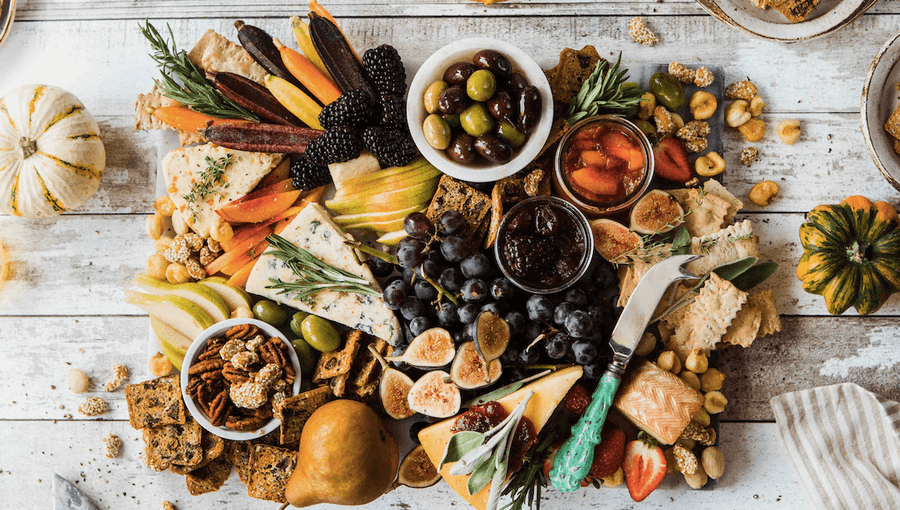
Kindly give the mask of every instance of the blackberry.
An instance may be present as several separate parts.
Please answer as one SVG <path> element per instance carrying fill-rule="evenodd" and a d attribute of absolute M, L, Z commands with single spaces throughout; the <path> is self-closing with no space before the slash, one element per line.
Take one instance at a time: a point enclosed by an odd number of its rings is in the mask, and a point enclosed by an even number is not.
<path fill-rule="evenodd" d="M 330 129 L 338 127 L 346 127 L 361 128 L 375 123 L 378 115 L 378 108 L 369 94 L 364 90 L 359 89 L 344 94 L 337 100 L 323 107 L 318 118 L 321 125 L 326 129 Z"/>
<path fill-rule="evenodd" d="M 368 150 L 373 153 L 383 167 L 398 166 L 406 165 L 416 158 L 418 152 L 413 141 L 407 132 L 372 126 L 365 129 L 362 134 L 363 143 Z"/>
<path fill-rule="evenodd" d="M 368 50 L 364 53 L 363 64 L 366 75 L 369 81 L 380 95 L 389 94 L 394 94 L 402 97 L 406 90 L 406 75 L 404 66 L 396 49 L 386 44 Z"/>
<path fill-rule="evenodd" d="M 292 161 L 290 169 L 290 174 L 293 186 L 297 189 L 307 191 L 332 182 L 332 178 L 327 166 L 313 163 L 306 155 L 301 155 Z"/>
<path fill-rule="evenodd" d="M 406 130 L 406 104 L 401 95 L 386 94 L 381 96 L 381 106 L 382 112 L 380 124 L 383 127 L 395 129 Z"/>
<path fill-rule="evenodd" d="M 355 129 L 347 127 L 338 127 L 329 130 L 309 143 L 304 154 L 314 163 L 321 165 L 344 162 L 359 157 L 362 149 L 362 143 Z"/>

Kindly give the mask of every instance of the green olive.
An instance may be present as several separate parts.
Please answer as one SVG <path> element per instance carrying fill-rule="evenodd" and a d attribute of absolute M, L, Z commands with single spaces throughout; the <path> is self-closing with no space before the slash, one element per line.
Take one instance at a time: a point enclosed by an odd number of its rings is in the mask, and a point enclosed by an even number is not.
<path fill-rule="evenodd" d="M 498 125 L 496 134 L 508 143 L 514 148 L 519 148 L 525 143 L 526 139 L 525 134 L 518 130 L 509 122 L 503 121 Z"/>
<path fill-rule="evenodd" d="M 446 82 L 439 80 L 432 83 L 425 91 L 423 97 L 423 101 L 426 111 L 430 114 L 434 113 L 438 111 L 438 99 L 443 91 L 447 89 L 449 86 Z"/>
<path fill-rule="evenodd" d="M 291 342 L 297 354 L 301 367 L 301 377 L 310 379 L 314 371 L 319 357 L 318 352 L 314 349 L 302 338 L 297 338 L 291 341 Z"/>
<path fill-rule="evenodd" d="M 647 121 L 638 119 L 631 121 L 645 134 L 649 136 L 656 134 L 656 129 L 654 125 Z"/>
<path fill-rule="evenodd" d="M 441 114 L 441 118 L 446 121 L 452 130 L 457 129 L 461 129 L 460 119 L 458 114 Z"/>
<path fill-rule="evenodd" d="M 473 100 L 483 102 L 491 98 L 494 94 L 497 88 L 497 84 L 495 76 L 488 70 L 482 69 L 473 73 L 468 79 L 466 83 L 466 87 L 467 95 Z"/>
<path fill-rule="evenodd" d="M 649 88 L 656 98 L 658 102 L 673 112 L 685 104 L 685 93 L 682 84 L 674 77 L 667 73 L 658 72 L 652 75 L 649 84 Z"/>
<path fill-rule="evenodd" d="M 460 114 L 460 122 L 462 127 L 465 132 L 474 137 L 478 137 L 486 133 L 490 132 L 493 127 L 493 118 L 482 103 L 475 103 L 469 107 Z"/>
<path fill-rule="evenodd" d="M 262 321 L 277 327 L 283 324 L 287 319 L 288 315 L 277 303 L 267 300 L 261 300 L 254 305 L 253 310 L 255 318 Z"/>
<path fill-rule="evenodd" d="M 303 339 L 312 347 L 321 352 L 329 352 L 337 349 L 340 344 L 339 334 L 331 324 L 326 320 L 314 315 L 309 315 L 301 324 L 301 331 Z"/>
<path fill-rule="evenodd" d="M 443 150 L 449 146 L 451 139 L 451 129 L 448 123 L 437 114 L 432 114 L 425 118 L 423 125 L 423 133 L 426 140 L 434 149 Z"/>
<path fill-rule="evenodd" d="M 292 316 L 290 323 L 290 328 L 293 333 L 298 336 L 302 336 L 301 327 L 301 323 L 309 314 L 305 312 L 299 311 Z"/>

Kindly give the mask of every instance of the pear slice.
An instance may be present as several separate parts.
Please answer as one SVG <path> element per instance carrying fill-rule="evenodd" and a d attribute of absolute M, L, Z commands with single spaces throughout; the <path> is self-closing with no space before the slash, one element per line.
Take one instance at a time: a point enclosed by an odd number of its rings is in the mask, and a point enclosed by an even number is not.
<path fill-rule="evenodd" d="M 139 307 L 152 316 L 156 316 L 184 336 L 193 339 L 197 337 L 207 328 L 215 324 L 215 320 L 199 306 L 184 298 L 172 295 L 162 296 L 156 296 L 135 291 L 127 290 L 125 294 L 125 302 Z"/>
<path fill-rule="evenodd" d="M 150 317 L 151 326 L 159 341 L 164 354 L 174 366 L 180 370 L 183 363 L 184 356 L 192 343 L 192 339 L 185 336 L 155 316 Z"/>
<path fill-rule="evenodd" d="M 395 178 L 402 175 L 405 179 L 405 174 L 410 171 L 418 169 L 427 165 L 431 166 L 425 159 L 420 157 L 409 164 L 401 167 L 392 167 L 363 175 L 359 175 L 343 181 L 338 192 L 343 194 L 342 189 L 371 189 L 373 185 L 377 185 L 391 178 Z"/>
<path fill-rule="evenodd" d="M 375 213 L 367 212 L 355 214 L 334 216 L 332 219 L 341 226 L 369 221 L 377 222 L 394 220 L 399 218 L 404 219 L 409 213 L 421 211 L 427 207 L 430 202 L 426 201 L 403 209 L 379 213 Z"/>
<path fill-rule="evenodd" d="M 131 283 L 149 294 L 159 296 L 175 296 L 183 298 L 197 305 L 212 317 L 216 323 L 230 318 L 230 310 L 224 299 L 216 292 L 207 286 L 196 283 L 190 283 L 172 284 L 166 281 L 161 281 L 146 275 L 138 274 L 133 279 Z"/>
<path fill-rule="evenodd" d="M 221 277 L 210 277 L 200 281 L 199 284 L 206 286 L 217 293 L 224 301 L 229 309 L 229 313 L 240 307 L 252 308 L 253 301 L 247 292 L 243 289 L 231 286 L 227 284 L 228 279 Z"/>
<path fill-rule="evenodd" d="M 406 188 L 382 192 L 377 194 L 357 195 L 337 200 L 326 201 L 326 206 L 331 210 L 339 214 L 356 214 L 368 211 L 379 212 L 388 212 L 406 207 L 414 204 L 418 204 L 431 199 L 437 189 L 438 181 L 434 179 L 423 181 L 418 181 Z"/>
<path fill-rule="evenodd" d="M 376 242 L 388 246 L 397 246 L 402 239 L 409 235 L 405 230 L 400 230 L 398 231 L 392 232 L 385 234 L 378 238 Z"/>
<path fill-rule="evenodd" d="M 184 358 L 184 354 L 179 353 L 170 345 L 160 340 L 161 349 L 163 353 L 176 369 L 180 371 L 183 365 Z"/>

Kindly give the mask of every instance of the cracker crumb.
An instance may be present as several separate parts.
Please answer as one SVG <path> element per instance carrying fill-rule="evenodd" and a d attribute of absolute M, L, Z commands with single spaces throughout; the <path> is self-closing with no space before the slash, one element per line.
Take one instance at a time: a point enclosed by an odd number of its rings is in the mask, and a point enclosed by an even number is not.
<path fill-rule="evenodd" d="M 104 413 L 109 410 L 108 404 L 103 399 L 94 396 L 86 398 L 79 406 L 78 411 L 87 416 L 96 416 Z"/>
<path fill-rule="evenodd" d="M 635 42 L 647 46 L 655 46 L 658 42 L 658 36 L 650 30 L 643 18 L 639 16 L 631 20 L 629 24 L 629 31 L 632 38 Z"/>
<path fill-rule="evenodd" d="M 117 363 L 113 365 L 113 379 L 107 382 L 104 386 L 105 392 L 112 392 L 116 390 L 129 379 L 129 372 L 126 366 Z"/>
<path fill-rule="evenodd" d="M 119 456 L 122 445 L 122 441 L 119 437 L 115 435 L 110 433 L 103 439 L 104 447 L 104 452 L 107 458 L 116 458 Z"/>
<path fill-rule="evenodd" d="M 743 165 L 750 166 L 757 159 L 759 155 L 759 150 L 755 147 L 747 147 L 741 151 L 740 156 L 740 160 Z"/>
<path fill-rule="evenodd" d="M 174 504 L 168 501 L 163 501 L 161 506 L 161 510 L 177 510 Z"/>

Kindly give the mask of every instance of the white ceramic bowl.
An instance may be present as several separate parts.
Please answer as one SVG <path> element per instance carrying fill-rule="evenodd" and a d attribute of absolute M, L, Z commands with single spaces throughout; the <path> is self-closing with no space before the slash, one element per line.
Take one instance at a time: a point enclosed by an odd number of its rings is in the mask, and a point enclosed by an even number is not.
<path fill-rule="evenodd" d="M 805 21 L 791 24 L 781 13 L 770 7 L 764 10 L 757 7 L 749 0 L 696 0 L 701 7 L 717 19 L 759 37 L 770 40 L 790 42 L 810 39 L 830 33 L 850 24 L 875 4 L 878 0 L 822 0 L 811 12 Z"/>
<path fill-rule="evenodd" d="M 180 381 L 184 401 L 192 417 L 207 431 L 225 439 L 234 440 L 252 440 L 263 436 L 279 427 L 280 421 L 274 418 L 259 430 L 242 432 L 223 427 L 213 426 L 206 414 L 186 392 L 189 379 L 188 368 L 196 362 L 200 352 L 212 338 L 223 336 L 227 330 L 234 326 L 244 324 L 252 324 L 259 328 L 266 336 L 279 338 L 289 347 L 288 352 L 296 374 L 293 386 L 293 395 L 299 394 L 301 382 L 300 364 L 296 352 L 287 339 L 277 328 L 259 320 L 238 318 L 222 321 L 208 328 L 195 339 L 185 355 Z"/>
<path fill-rule="evenodd" d="M 418 70 L 410 86 L 407 101 L 407 118 L 410 131 L 418 149 L 429 162 L 444 173 L 458 179 L 474 182 L 490 182 L 509 176 L 519 171 L 536 158 L 549 136 L 553 120 L 553 109 L 552 92 L 548 81 L 539 65 L 527 54 L 515 46 L 506 42 L 488 38 L 470 38 L 454 42 L 440 49 L 429 57 Z M 541 94 L 541 118 L 524 145 L 515 152 L 513 159 L 501 166 L 486 163 L 467 166 L 452 161 L 443 151 L 439 151 L 430 146 L 424 137 L 422 126 L 427 114 L 423 102 L 423 95 L 428 86 L 435 81 L 441 80 L 447 67 L 457 62 L 471 62 L 476 52 L 486 49 L 499 51 L 510 60 L 513 71 L 522 74 L 530 84 L 538 88 Z"/>
<path fill-rule="evenodd" d="M 883 127 L 889 116 L 900 103 L 900 95 L 894 86 L 900 79 L 900 34 L 896 34 L 877 54 L 868 72 L 863 88 L 861 102 L 861 122 L 864 139 L 871 156 L 879 170 L 894 187 L 900 190 L 900 156 L 893 151 L 893 138 Z"/>

